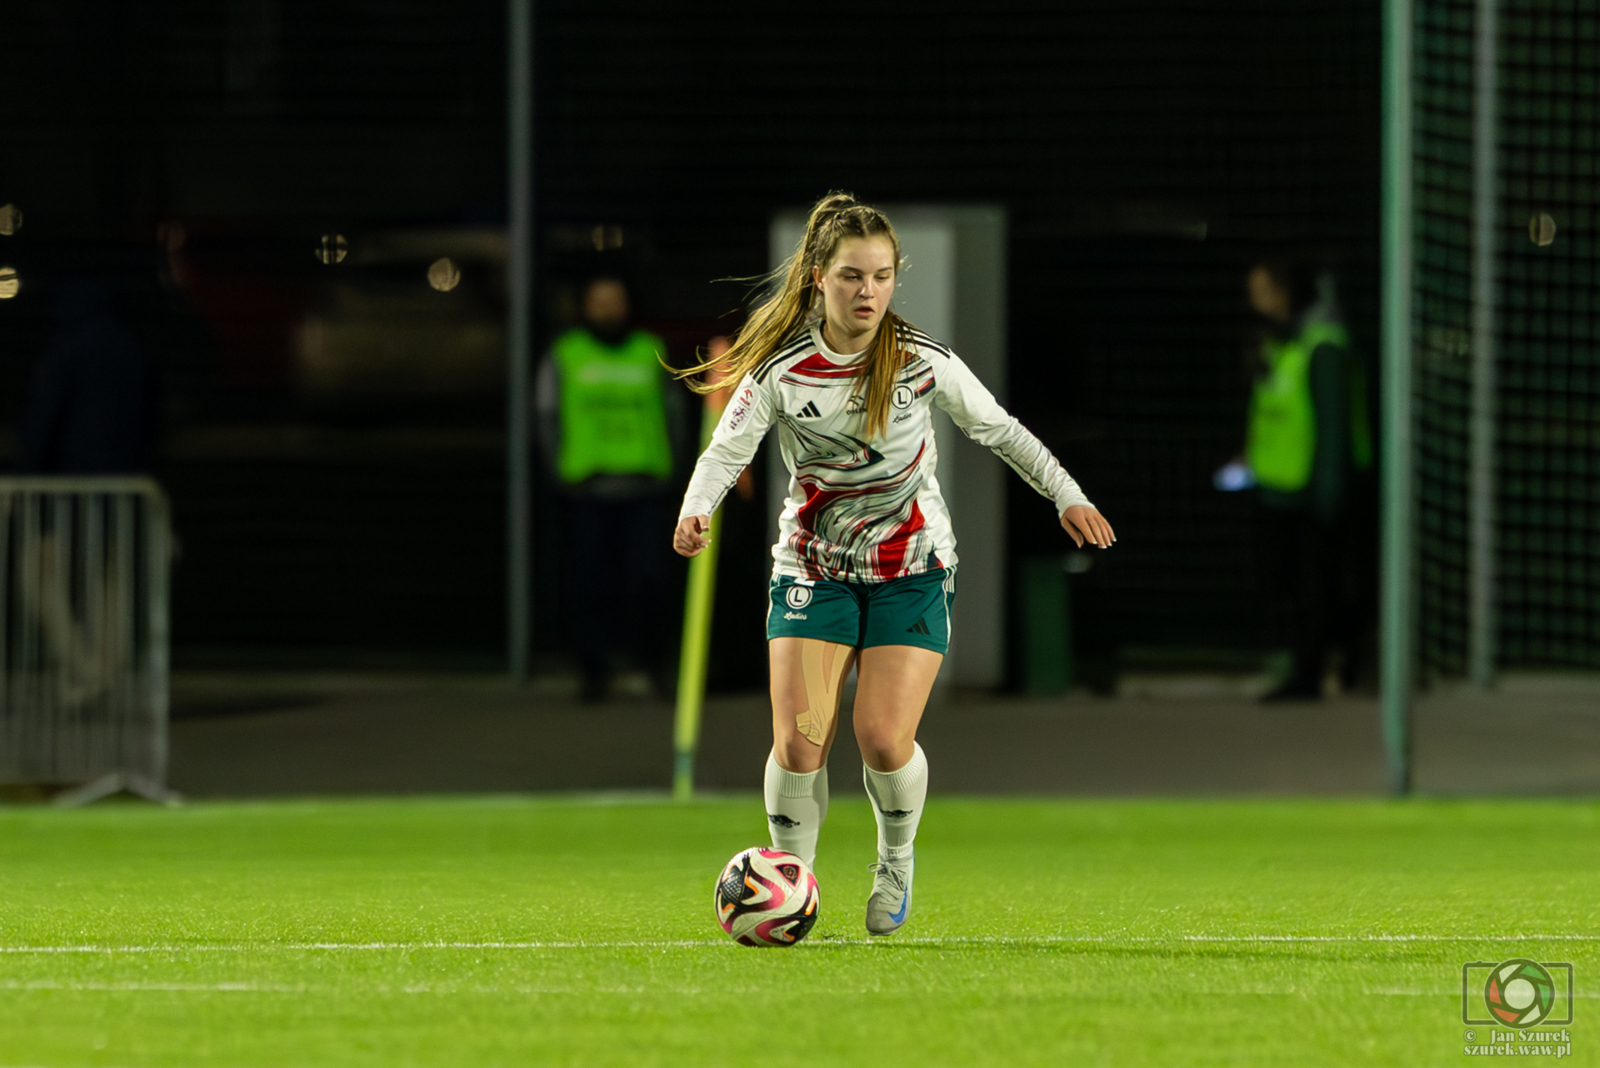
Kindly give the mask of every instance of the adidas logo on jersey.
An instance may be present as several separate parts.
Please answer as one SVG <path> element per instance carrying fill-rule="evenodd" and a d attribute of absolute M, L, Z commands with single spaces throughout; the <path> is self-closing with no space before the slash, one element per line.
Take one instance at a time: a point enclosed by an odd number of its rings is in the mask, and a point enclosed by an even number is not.
<path fill-rule="evenodd" d="M 796 415 L 800 418 L 821 418 L 821 413 L 814 401 L 808 401 Z"/>
<path fill-rule="evenodd" d="M 912 626 L 907 628 L 907 632 L 921 635 L 930 636 L 931 633 L 924 620 L 920 619 Z"/>

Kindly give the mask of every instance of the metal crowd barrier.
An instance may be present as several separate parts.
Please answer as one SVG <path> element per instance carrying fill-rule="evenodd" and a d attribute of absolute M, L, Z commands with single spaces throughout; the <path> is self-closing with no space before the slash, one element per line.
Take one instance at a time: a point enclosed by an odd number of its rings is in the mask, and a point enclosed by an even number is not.
<path fill-rule="evenodd" d="M 171 536 L 166 498 L 154 480 L 140 477 L 0 477 L 0 783 L 66 787 L 55 799 L 58 804 L 79 804 L 122 791 L 165 802 L 176 797 L 166 786 L 168 742 L 168 601 Z"/>

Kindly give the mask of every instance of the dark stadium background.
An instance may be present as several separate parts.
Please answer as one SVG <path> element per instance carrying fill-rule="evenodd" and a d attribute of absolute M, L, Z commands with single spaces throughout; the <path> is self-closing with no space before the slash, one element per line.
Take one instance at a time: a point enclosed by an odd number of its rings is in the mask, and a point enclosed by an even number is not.
<path fill-rule="evenodd" d="M 540 342 L 561 322 L 574 280 L 600 264 L 627 272 L 643 319 L 670 339 L 679 358 L 731 319 L 744 288 L 711 280 L 764 271 L 769 216 L 840 187 L 880 202 L 998 202 L 1009 212 L 1009 406 L 1053 448 L 1117 525 L 1120 545 L 1078 584 L 1106 642 L 1159 658 L 1161 650 L 1259 651 L 1265 647 L 1249 501 L 1211 490 L 1209 472 L 1239 447 L 1245 399 L 1240 272 L 1247 256 L 1269 248 L 1312 255 L 1338 268 L 1360 351 L 1375 351 L 1379 142 L 1379 5 L 1341 0 L 1089 0 L 1073 4 L 882 4 L 841 11 L 716 2 L 687 5 L 549 0 L 536 8 L 536 196 Z M 6 91 L 0 101 L 0 199 L 23 207 L 28 224 L 10 246 L 25 281 L 89 261 L 136 273 L 158 259 L 157 228 L 181 222 L 194 285 L 180 295 L 151 285 L 139 327 L 160 355 L 167 407 L 159 475 L 171 494 L 183 553 L 174 573 L 175 660 L 181 666 L 498 666 L 505 647 L 503 395 L 490 388 L 449 401 L 308 403 L 286 370 L 290 330 L 332 275 L 311 256 L 320 236 L 505 225 L 504 7 L 500 3 L 398 0 L 231 0 L 227 2 L 14 0 L 7 5 Z M 722 687 L 759 687 L 765 506 L 734 505 L 729 512 L 712 681 Z M 48 311 L 37 285 L 0 310 L 0 401 L 6 450 Z M 557 514 L 544 485 L 537 497 L 536 647 L 542 665 L 561 657 Z M 1010 560 L 1063 549 L 1048 508 L 1016 480 L 1010 484 Z M 623 248 L 596 254 L 586 241 L 595 226 L 621 229 Z M 847 13 L 849 36 L 827 26 Z"/>

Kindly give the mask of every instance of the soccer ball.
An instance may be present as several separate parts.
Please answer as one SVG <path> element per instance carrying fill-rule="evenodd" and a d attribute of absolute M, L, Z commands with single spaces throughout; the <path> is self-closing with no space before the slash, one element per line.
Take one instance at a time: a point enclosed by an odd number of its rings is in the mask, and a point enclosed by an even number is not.
<path fill-rule="evenodd" d="M 737 853 L 726 865 L 716 884 L 715 901 L 718 922 L 726 933 L 741 945 L 760 947 L 790 946 L 804 938 L 819 916 L 820 896 L 818 883 L 807 865 L 796 855 L 776 849 L 755 847 Z"/>

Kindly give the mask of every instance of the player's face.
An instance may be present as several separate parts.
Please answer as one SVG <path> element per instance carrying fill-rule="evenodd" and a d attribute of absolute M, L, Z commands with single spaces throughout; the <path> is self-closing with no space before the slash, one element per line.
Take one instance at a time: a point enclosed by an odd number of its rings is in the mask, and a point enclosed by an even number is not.
<path fill-rule="evenodd" d="M 862 343 L 872 337 L 887 310 L 895 288 L 897 264 L 893 245 L 886 236 L 877 235 L 869 237 L 854 237 L 842 240 L 825 272 L 814 267 L 814 278 L 824 297 L 825 315 L 831 341 Z"/>

